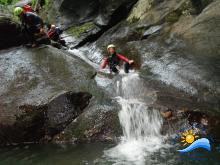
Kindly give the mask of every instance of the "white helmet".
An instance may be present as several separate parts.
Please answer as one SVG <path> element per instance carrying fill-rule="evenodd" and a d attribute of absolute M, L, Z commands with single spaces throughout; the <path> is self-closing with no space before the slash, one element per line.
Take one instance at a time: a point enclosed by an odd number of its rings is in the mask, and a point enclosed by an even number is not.
<path fill-rule="evenodd" d="M 51 26 L 51 29 L 55 29 L 56 27 L 53 23 Z"/>
<path fill-rule="evenodd" d="M 115 48 L 117 47 L 113 44 L 111 44 L 107 46 L 107 50 L 110 48 Z"/>

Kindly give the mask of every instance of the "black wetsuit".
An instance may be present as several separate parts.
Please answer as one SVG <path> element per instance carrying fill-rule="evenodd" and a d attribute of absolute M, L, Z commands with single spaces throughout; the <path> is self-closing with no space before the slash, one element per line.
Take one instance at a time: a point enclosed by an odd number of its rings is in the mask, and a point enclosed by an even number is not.
<path fill-rule="evenodd" d="M 28 36 L 28 40 L 31 40 L 29 41 L 34 42 L 35 38 L 35 34 L 36 34 L 40 33 L 40 29 L 43 28 L 43 21 L 39 16 L 34 13 L 30 12 L 25 12 L 27 13 L 22 14 L 21 19 L 22 24 L 24 28 L 25 32 Z"/>

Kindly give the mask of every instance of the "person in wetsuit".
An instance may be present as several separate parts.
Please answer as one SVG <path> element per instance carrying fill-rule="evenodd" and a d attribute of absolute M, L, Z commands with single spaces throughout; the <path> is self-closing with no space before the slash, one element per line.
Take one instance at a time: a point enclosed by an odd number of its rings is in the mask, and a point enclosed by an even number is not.
<path fill-rule="evenodd" d="M 39 16 L 32 12 L 28 12 L 24 11 L 24 9 L 20 7 L 16 7 L 14 10 L 14 14 L 20 18 L 23 28 L 24 33 L 28 40 L 32 45 L 36 45 L 36 41 L 39 35 L 45 34 L 43 28 L 43 21 Z"/>
<path fill-rule="evenodd" d="M 66 47 L 67 46 L 65 40 L 60 37 L 60 36 L 63 32 L 63 30 L 58 27 L 57 27 L 54 25 L 50 25 L 49 30 L 47 34 L 50 40 L 51 40 L 60 44 L 61 44 L 61 45 Z"/>
<path fill-rule="evenodd" d="M 124 68 L 125 73 L 129 73 L 129 70 L 131 66 L 134 62 L 133 60 L 129 60 L 129 59 L 122 55 L 117 53 L 116 50 L 116 46 L 112 44 L 110 45 L 108 45 L 107 49 L 108 53 L 108 57 L 104 58 L 104 59 L 101 65 L 101 69 L 103 69 L 107 67 L 105 66 L 109 66 L 110 70 L 110 73 L 115 72 L 113 73 L 118 73 L 119 71 L 120 65 L 122 60 L 124 63 L 125 61 Z"/>

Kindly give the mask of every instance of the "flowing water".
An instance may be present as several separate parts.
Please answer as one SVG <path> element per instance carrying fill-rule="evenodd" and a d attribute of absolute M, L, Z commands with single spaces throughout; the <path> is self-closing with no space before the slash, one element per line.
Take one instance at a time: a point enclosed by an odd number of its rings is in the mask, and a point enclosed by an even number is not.
<path fill-rule="evenodd" d="M 160 148 L 164 147 L 163 142 L 163 138 L 160 134 L 162 123 L 162 119 L 158 111 L 153 109 L 149 108 L 146 102 L 142 102 L 143 98 L 144 87 L 137 73 L 131 73 L 122 77 L 122 82 L 116 83 L 118 94 L 117 100 L 121 105 L 121 110 L 119 113 L 119 118 L 123 131 L 123 136 L 119 144 L 115 147 L 104 152 L 106 158 L 110 159 L 116 163 L 122 163 L 124 162 L 138 164 L 145 164 L 145 158 L 152 153 Z"/>

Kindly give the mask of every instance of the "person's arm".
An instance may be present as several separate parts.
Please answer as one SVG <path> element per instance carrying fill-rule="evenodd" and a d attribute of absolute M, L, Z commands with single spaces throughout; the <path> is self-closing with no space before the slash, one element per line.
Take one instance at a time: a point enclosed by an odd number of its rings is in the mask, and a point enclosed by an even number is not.
<path fill-rule="evenodd" d="M 132 60 L 130 60 L 124 56 L 120 54 L 117 54 L 118 58 L 121 60 L 126 62 L 130 64 L 134 63 L 134 61 Z"/>
<path fill-rule="evenodd" d="M 129 63 L 129 59 L 124 56 L 120 54 L 117 54 L 117 55 L 119 59 L 128 63 Z"/>
<path fill-rule="evenodd" d="M 107 68 L 106 67 L 108 64 L 108 58 L 104 58 L 101 65 L 101 69 Z"/>

